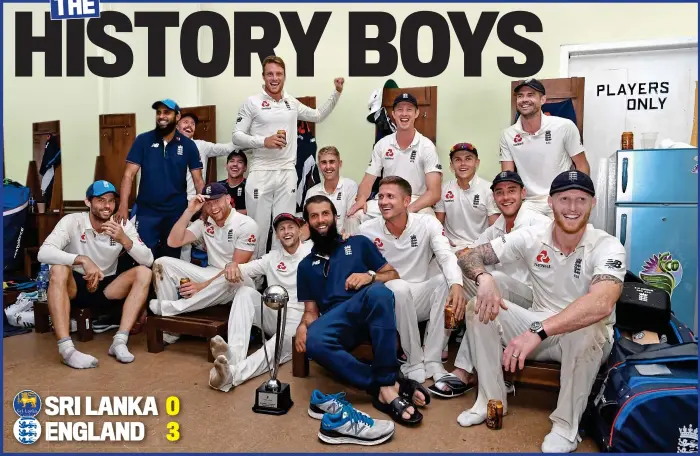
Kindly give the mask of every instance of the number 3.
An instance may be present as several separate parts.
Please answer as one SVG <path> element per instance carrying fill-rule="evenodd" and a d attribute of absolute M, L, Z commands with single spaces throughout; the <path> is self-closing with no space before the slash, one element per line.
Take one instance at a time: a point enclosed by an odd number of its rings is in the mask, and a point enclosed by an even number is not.
<path fill-rule="evenodd" d="M 166 425 L 169 431 L 166 435 L 167 440 L 173 442 L 178 441 L 180 438 L 179 427 L 179 423 L 175 422 L 170 422 Z"/>

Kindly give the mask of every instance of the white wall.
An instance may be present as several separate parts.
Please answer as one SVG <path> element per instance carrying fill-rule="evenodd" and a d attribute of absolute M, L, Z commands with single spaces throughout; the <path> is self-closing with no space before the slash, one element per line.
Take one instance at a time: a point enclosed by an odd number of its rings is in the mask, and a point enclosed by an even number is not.
<path fill-rule="evenodd" d="M 97 117 L 103 113 L 136 112 L 139 132 L 151 128 L 154 116 L 149 106 L 153 100 L 166 96 L 176 99 L 181 105 L 217 104 L 217 135 L 220 142 L 228 141 L 239 105 L 246 97 L 260 89 L 259 63 L 254 61 L 252 78 L 233 77 L 233 51 L 227 72 L 215 78 L 198 80 L 186 74 L 179 60 L 179 30 L 168 31 L 167 78 L 146 78 L 146 31 L 141 31 L 127 38 L 135 54 L 135 64 L 130 74 L 114 80 L 99 80 L 91 75 L 81 79 L 14 78 L 14 11 L 46 11 L 49 5 L 4 5 L 5 41 L 5 146 L 13 153 L 6 156 L 9 177 L 23 182 L 31 152 L 31 122 L 61 119 L 64 156 L 64 199 L 78 199 L 90 181 L 99 144 Z M 332 15 L 315 54 L 315 76 L 311 78 L 296 77 L 296 55 L 285 29 L 276 51 L 288 64 L 287 90 L 297 96 L 315 96 L 320 104 L 333 89 L 332 80 L 338 76 L 346 76 L 346 88 L 335 112 L 317 128 L 319 145 L 335 144 L 344 156 L 344 173 L 349 177 L 361 179 L 373 141 L 373 127 L 365 120 L 367 100 L 372 90 L 383 85 L 386 78 L 347 78 L 348 11 L 387 11 L 386 4 L 217 4 L 112 4 L 110 8 L 124 12 L 133 18 L 133 11 L 179 10 L 181 23 L 187 15 L 199 9 L 219 12 L 228 20 L 233 35 L 233 16 L 236 11 L 299 11 L 305 27 L 314 11 L 331 11 Z M 543 47 L 544 66 L 537 76 L 543 78 L 558 77 L 560 45 L 638 40 L 662 37 L 697 36 L 697 4 L 516 4 L 432 4 L 430 9 L 446 16 L 447 11 L 465 11 L 469 20 L 475 22 L 481 12 L 526 10 L 535 13 L 543 23 L 544 33 L 526 35 Z M 462 76 L 463 55 L 455 34 L 451 31 L 451 59 L 447 70 L 439 76 L 428 79 L 414 78 L 399 67 L 391 77 L 402 87 L 438 85 L 438 115 L 437 146 L 446 165 L 448 148 L 455 142 L 468 141 L 476 144 L 482 158 L 480 174 L 489 179 L 498 171 L 497 152 L 499 131 L 508 125 L 510 118 L 510 78 L 500 73 L 495 61 L 499 55 L 523 57 L 499 42 L 495 28 L 482 54 L 482 78 L 466 78 Z M 423 5 L 391 4 L 391 10 L 399 25 L 412 12 L 424 9 Z M 206 60 L 211 54 L 211 37 L 204 29 L 200 35 L 201 59 Z M 432 44 L 429 33 L 421 32 L 420 57 L 427 61 Z M 36 16 L 36 32 L 43 31 L 43 19 Z M 632 9 L 637 18 L 633 21 L 624 21 Z M 95 55 L 94 49 L 88 49 L 87 55 Z"/>

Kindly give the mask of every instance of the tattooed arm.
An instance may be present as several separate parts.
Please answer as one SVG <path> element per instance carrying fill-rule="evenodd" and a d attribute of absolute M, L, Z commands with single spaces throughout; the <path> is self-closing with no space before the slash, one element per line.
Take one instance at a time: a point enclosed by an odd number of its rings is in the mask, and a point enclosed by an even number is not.
<path fill-rule="evenodd" d="M 470 280 L 476 280 L 478 276 L 477 287 L 477 292 L 474 312 L 479 314 L 479 320 L 483 323 L 487 323 L 495 319 L 499 312 L 500 308 L 507 310 L 506 306 L 494 278 L 486 271 L 485 266 L 497 264 L 499 260 L 490 242 L 468 250 L 464 253 L 459 252 L 458 263 L 464 275 Z"/>
<path fill-rule="evenodd" d="M 613 312 L 615 305 L 621 294 L 623 281 L 615 275 L 602 273 L 593 276 L 588 293 L 572 303 L 560 313 L 542 321 L 545 332 L 548 336 L 569 333 L 592 325 L 606 318 Z"/>
<path fill-rule="evenodd" d="M 487 243 L 478 246 L 472 249 L 465 249 L 462 251 L 458 252 L 458 264 L 465 276 L 471 280 L 474 280 L 479 274 L 487 272 L 484 266 L 499 264 L 499 260 L 491 244 Z"/>

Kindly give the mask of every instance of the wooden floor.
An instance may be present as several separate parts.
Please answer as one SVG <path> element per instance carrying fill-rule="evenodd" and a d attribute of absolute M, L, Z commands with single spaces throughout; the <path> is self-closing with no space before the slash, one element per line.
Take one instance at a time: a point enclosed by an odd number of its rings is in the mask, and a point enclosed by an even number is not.
<path fill-rule="evenodd" d="M 285 417 L 253 414 L 254 391 L 267 377 L 259 377 L 225 394 L 208 387 L 208 377 L 212 364 L 207 361 L 207 347 L 204 340 L 191 338 L 166 347 L 162 353 L 147 353 L 145 334 L 133 336 L 128 344 L 136 359 L 132 364 L 122 365 L 106 354 L 114 332 L 96 335 L 93 341 L 75 344 L 79 349 L 98 357 L 100 364 L 97 369 L 75 370 L 61 364 L 53 334 L 27 334 L 4 339 L 4 449 L 8 452 L 97 452 L 362 452 L 539 452 L 542 439 L 550 431 L 549 415 L 556 405 L 556 392 L 519 388 L 515 397 L 509 396 L 509 415 L 505 417 L 503 429 L 495 431 L 483 425 L 464 429 L 455 422 L 459 413 L 473 404 L 476 392 L 451 400 L 434 399 L 424 411 L 424 422 L 416 428 L 398 426 L 395 436 L 383 445 L 372 447 L 350 445 L 332 446 L 319 442 L 317 435 L 320 423 L 307 415 L 308 400 L 315 387 L 326 393 L 347 392 L 349 400 L 376 419 L 388 418 L 374 409 L 365 393 L 338 384 L 324 370 L 312 362 L 309 378 L 294 378 L 291 373 L 291 362 L 282 366 L 279 378 L 290 384 L 295 405 Z M 50 395 L 91 396 L 153 395 L 158 399 L 159 417 L 123 417 L 123 421 L 142 420 L 146 427 L 146 438 L 141 442 L 77 442 L 49 443 L 42 440 L 32 445 L 22 445 L 14 439 L 12 428 L 17 417 L 12 407 L 13 397 L 23 389 L 31 389 L 43 397 Z M 180 415 L 173 419 L 165 414 L 165 400 L 170 395 L 179 396 L 181 403 Z M 173 420 L 180 424 L 181 437 L 178 442 L 166 441 L 167 423 Z M 70 421 L 118 421 L 113 417 L 83 417 L 67 417 Z M 592 440 L 584 439 L 578 451 L 598 451 Z M 40 422 L 56 420 L 42 411 L 38 417 Z"/>

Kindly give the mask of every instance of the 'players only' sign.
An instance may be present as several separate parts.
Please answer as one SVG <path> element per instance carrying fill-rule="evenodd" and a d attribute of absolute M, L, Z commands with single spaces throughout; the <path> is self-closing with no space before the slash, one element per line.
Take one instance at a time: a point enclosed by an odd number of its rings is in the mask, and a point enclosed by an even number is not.
<path fill-rule="evenodd" d="M 54 20 L 80 19 L 91 18 L 100 18 L 100 5 L 99 0 L 50 0 L 51 19 Z"/>

